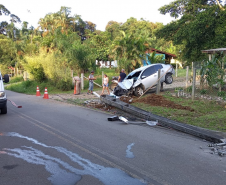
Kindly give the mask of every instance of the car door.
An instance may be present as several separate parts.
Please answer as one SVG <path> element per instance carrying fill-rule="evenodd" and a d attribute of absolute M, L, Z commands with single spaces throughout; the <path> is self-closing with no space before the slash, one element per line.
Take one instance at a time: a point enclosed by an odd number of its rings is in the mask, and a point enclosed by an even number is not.
<path fill-rule="evenodd" d="M 141 80 L 143 85 L 144 85 L 145 89 L 146 89 L 156 84 L 157 78 L 158 77 L 157 72 L 155 68 L 155 66 L 150 66 L 149 68 L 145 69 L 141 76 Z"/>

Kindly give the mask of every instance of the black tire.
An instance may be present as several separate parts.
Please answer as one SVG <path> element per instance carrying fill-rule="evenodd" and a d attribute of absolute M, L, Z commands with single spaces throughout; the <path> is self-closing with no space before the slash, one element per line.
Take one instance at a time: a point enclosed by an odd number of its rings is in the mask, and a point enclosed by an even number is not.
<path fill-rule="evenodd" d="M 172 84 L 173 80 L 172 74 L 171 73 L 167 73 L 165 77 L 165 83 L 168 84 Z"/>
<path fill-rule="evenodd" d="M 139 86 L 135 88 L 134 95 L 138 97 L 142 95 L 143 95 L 144 91 L 144 89 L 140 86 Z"/>
<path fill-rule="evenodd" d="M 7 114 L 7 106 L 5 106 L 5 107 L 1 109 L 1 114 Z"/>
<path fill-rule="evenodd" d="M 9 76 L 10 75 L 6 74 L 4 76 L 4 82 L 7 83 L 9 82 Z"/>
<path fill-rule="evenodd" d="M 115 83 L 111 83 L 110 87 L 110 91 L 111 89 L 113 92 L 114 88 L 119 84 Z"/>

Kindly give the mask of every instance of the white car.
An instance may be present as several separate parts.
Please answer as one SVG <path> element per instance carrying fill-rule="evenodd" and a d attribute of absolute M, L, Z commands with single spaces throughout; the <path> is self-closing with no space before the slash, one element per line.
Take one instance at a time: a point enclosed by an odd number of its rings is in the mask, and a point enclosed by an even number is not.
<path fill-rule="evenodd" d="M 173 79 L 172 75 L 176 73 L 175 72 L 171 64 L 152 64 L 147 66 L 141 67 L 129 73 L 123 81 L 118 83 L 118 86 L 113 90 L 113 94 L 117 95 L 115 96 L 120 96 L 126 94 L 134 94 L 137 96 L 141 96 L 149 87 L 156 86 L 158 81 L 158 69 L 160 69 L 160 78 L 161 76 L 160 83 L 166 82 L 164 83 L 169 84 L 173 83 Z"/>
<path fill-rule="evenodd" d="M 0 106 L 1 114 L 7 114 L 7 98 L 6 94 L 4 90 L 3 79 L 0 71 Z"/>

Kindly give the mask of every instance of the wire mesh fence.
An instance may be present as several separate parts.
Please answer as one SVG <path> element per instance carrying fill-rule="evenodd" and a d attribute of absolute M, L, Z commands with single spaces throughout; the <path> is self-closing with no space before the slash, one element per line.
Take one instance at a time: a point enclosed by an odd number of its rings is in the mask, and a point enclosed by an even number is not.
<path fill-rule="evenodd" d="M 198 62 L 194 62 L 193 61 L 192 66 L 188 67 L 188 66 L 184 69 L 177 69 L 175 72 L 174 81 L 171 85 L 166 85 L 165 88 L 174 89 L 174 92 L 176 96 L 180 97 L 182 96 L 187 98 L 196 99 L 211 100 L 215 100 L 221 102 L 226 102 L 226 75 L 225 71 L 223 75 L 223 79 L 222 83 L 217 83 L 211 84 L 208 82 L 208 78 L 205 76 L 200 75 L 201 67 L 202 64 Z"/>

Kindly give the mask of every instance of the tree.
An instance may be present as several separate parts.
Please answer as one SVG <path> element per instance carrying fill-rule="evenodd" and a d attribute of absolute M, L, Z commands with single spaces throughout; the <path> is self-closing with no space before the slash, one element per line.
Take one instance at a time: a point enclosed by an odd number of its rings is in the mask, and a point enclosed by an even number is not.
<path fill-rule="evenodd" d="M 20 18 L 19 17 L 15 15 L 10 13 L 10 12 L 4 5 L 0 4 L 0 16 L 4 14 L 4 15 L 8 16 L 9 14 L 11 18 L 10 20 L 12 24 L 13 23 L 21 22 Z M 0 23 L 0 34 L 2 34 L 6 35 L 8 23 L 5 21 L 1 22 Z M 12 36 L 12 33 L 11 34 Z"/>
<path fill-rule="evenodd" d="M 124 68 L 125 69 L 129 72 L 135 68 L 140 67 L 141 63 L 141 61 L 145 56 L 146 58 L 145 51 L 148 49 L 149 45 L 149 33 L 144 31 L 140 34 L 136 33 L 127 33 L 127 34 L 123 31 L 121 31 L 121 37 L 117 37 L 114 41 L 112 47 L 112 52 L 118 62 L 120 68 Z"/>
<path fill-rule="evenodd" d="M 91 39 L 89 39 L 91 43 L 90 43 L 91 45 L 90 46 L 95 49 L 96 53 L 96 60 L 101 61 L 107 61 L 111 59 L 110 56 L 110 47 L 112 43 L 111 39 L 110 39 L 111 37 L 109 32 L 95 32 L 89 35 Z"/>
<path fill-rule="evenodd" d="M 176 0 L 171 3 L 160 8 L 160 13 L 164 14 L 169 13 L 172 17 L 179 18 L 178 20 L 174 21 L 167 25 L 163 28 L 157 33 L 158 38 L 163 38 L 168 41 L 172 40 L 174 45 L 184 45 L 184 49 L 182 51 L 185 60 L 192 61 L 197 61 L 201 60 L 207 56 L 201 53 L 201 50 L 212 48 L 217 48 L 225 46 L 226 38 L 226 24 L 225 20 L 226 16 L 226 11 L 223 11 L 225 4 L 225 2 L 223 6 L 219 4 L 223 2 L 221 1 L 195 0 Z"/>
<path fill-rule="evenodd" d="M 0 35 L 0 64 L 2 64 L 8 66 L 14 65 L 14 64 L 16 60 L 16 49 L 14 44 L 12 40 L 3 35 Z"/>
<path fill-rule="evenodd" d="M 72 68 L 76 69 L 79 74 L 82 72 L 85 72 L 88 68 L 93 67 L 94 67 L 95 63 L 96 56 L 95 55 L 92 51 L 92 49 L 87 44 L 83 43 L 83 44 L 79 41 L 75 41 L 72 46 L 70 50 L 71 51 L 67 53 L 67 58 L 69 59 L 69 63 Z"/>
<path fill-rule="evenodd" d="M 119 23 L 115 21 L 109 21 L 107 25 L 106 26 L 105 30 L 111 34 L 111 39 L 112 41 L 116 38 L 119 33 L 120 35 L 120 27 L 122 23 Z"/>
<path fill-rule="evenodd" d="M 2 14 L 9 15 L 10 15 L 10 12 L 4 5 L 0 4 L 0 17 Z"/>

